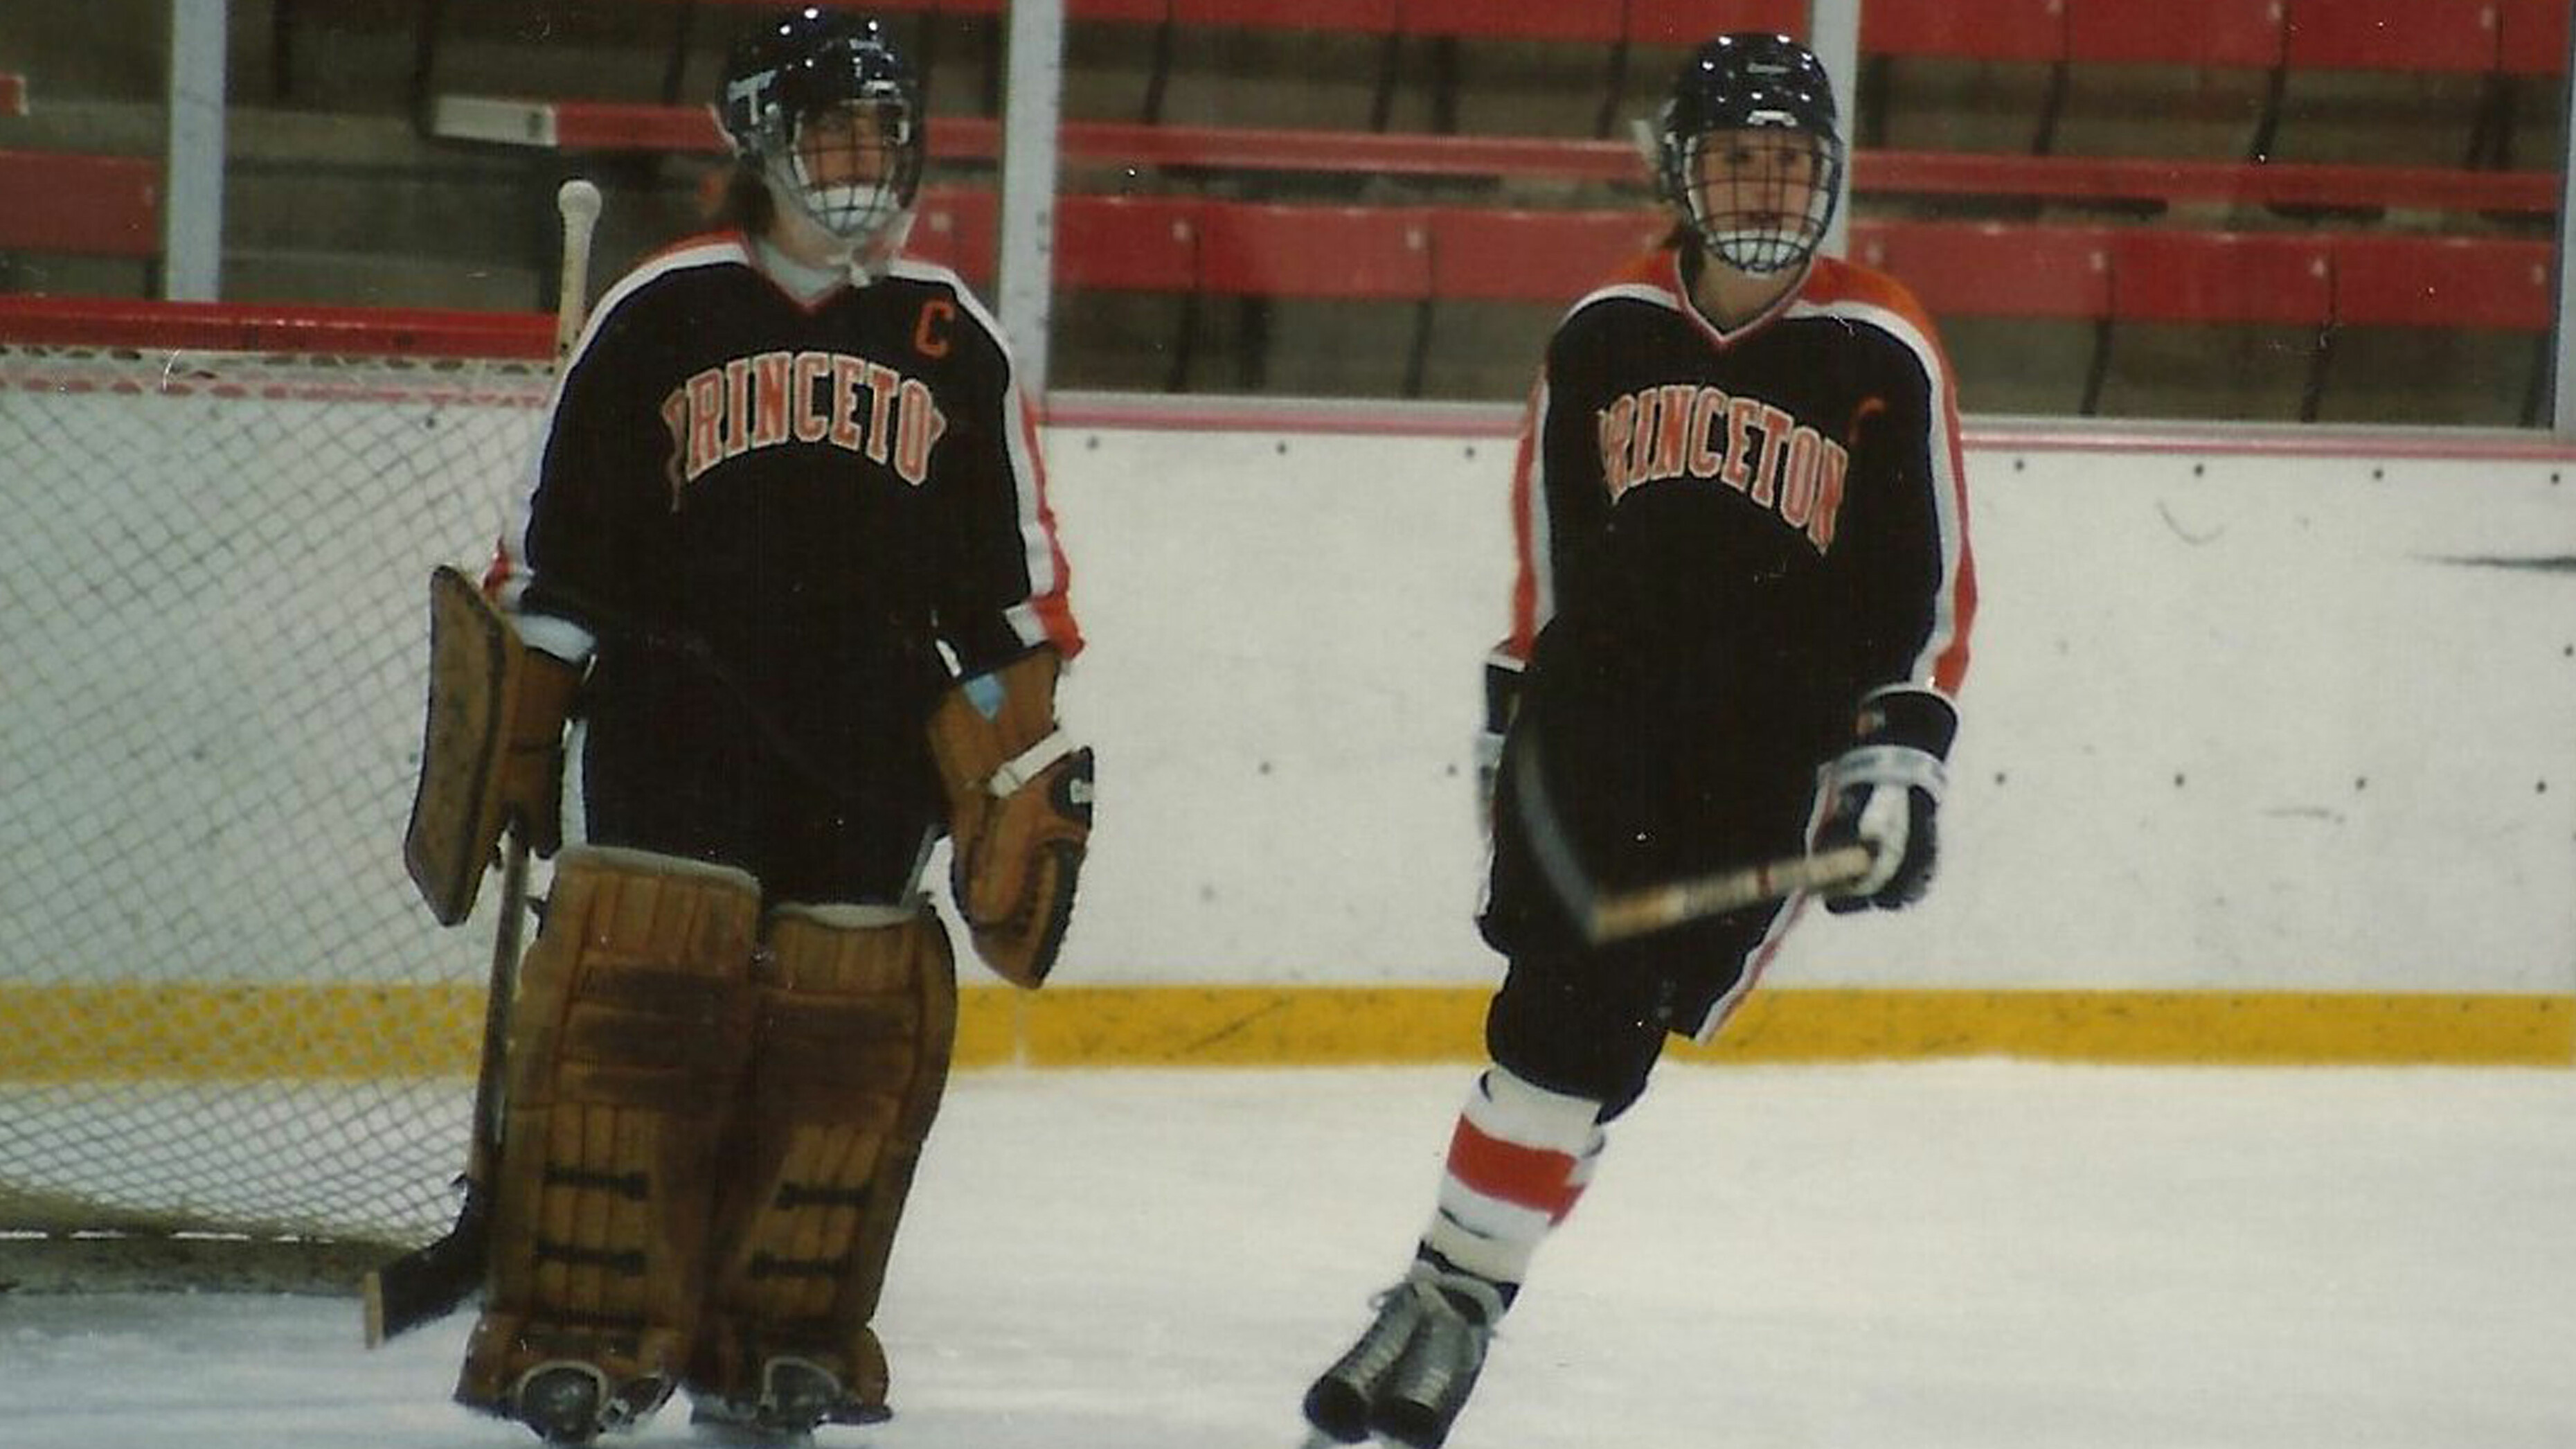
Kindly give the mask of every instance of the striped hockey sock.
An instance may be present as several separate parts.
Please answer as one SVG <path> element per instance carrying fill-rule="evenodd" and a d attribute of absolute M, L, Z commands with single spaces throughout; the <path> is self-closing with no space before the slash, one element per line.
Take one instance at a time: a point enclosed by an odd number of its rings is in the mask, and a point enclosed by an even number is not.
<path fill-rule="evenodd" d="M 1522 1281 L 1539 1242 L 1569 1214 L 1588 1184 L 1607 1138 L 1598 1123 L 1599 1103 L 1538 1088 L 1496 1064 L 1481 1075 L 1460 1116 L 1449 1148 L 1434 1217 L 1420 1244 L 1424 1257 L 1504 1285 L 1507 1296 Z"/>

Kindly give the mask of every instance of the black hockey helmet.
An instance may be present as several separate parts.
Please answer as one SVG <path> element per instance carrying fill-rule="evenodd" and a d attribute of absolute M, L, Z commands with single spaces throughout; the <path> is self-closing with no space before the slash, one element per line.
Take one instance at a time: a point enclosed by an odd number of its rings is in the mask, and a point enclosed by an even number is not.
<path fill-rule="evenodd" d="M 919 189 L 926 149 L 924 108 L 917 80 L 880 22 L 807 4 L 778 13 L 743 33 L 728 54 L 717 118 L 739 158 L 759 168 L 775 192 L 836 238 L 862 247 L 889 235 L 898 243 Z M 802 133 L 813 120 L 854 106 L 872 111 L 884 154 L 875 165 L 859 168 L 868 179 L 853 183 L 813 172 Z"/>
<path fill-rule="evenodd" d="M 1723 262 L 1744 271 L 1767 274 L 1803 265 L 1823 240 L 1838 202 L 1846 155 L 1829 74 L 1811 50 L 1788 36 L 1762 32 L 1722 35 L 1699 48 L 1681 68 L 1659 122 L 1658 180 L 1665 198 L 1683 212 L 1702 244 Z M 1711 133 L 1775 128 L 1813 137 L 1817 166 L 1803 216 L 1783 217 L 1756 196 L 1712 196 L 1693 183 L 1702 144 Z"/>

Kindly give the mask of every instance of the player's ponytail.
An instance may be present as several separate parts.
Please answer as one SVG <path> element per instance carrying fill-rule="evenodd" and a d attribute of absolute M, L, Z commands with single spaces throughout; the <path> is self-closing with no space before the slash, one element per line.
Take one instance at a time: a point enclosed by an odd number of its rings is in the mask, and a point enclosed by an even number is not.
<path fill-rule="evenodd" d="M 706 209 L 709 225 L 717 230 L 738 230 L 755 237 L 767 234 L 776 217 L 777 205 L 758 163 L 738 159 L 711 190 Z"/>

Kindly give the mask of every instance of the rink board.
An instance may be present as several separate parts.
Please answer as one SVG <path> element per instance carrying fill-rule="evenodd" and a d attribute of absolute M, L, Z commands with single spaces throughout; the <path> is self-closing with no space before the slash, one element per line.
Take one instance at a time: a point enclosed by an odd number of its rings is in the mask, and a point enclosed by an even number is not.
<path fill-rule="evenodd" d="M 1981 427 L 1967 439 L 1981 605 L 1934 891 L 1917 909 L 1802 923 L 1713 1055 L 1750 1061 L 2000 1054 L 2121 1062 L 2567 1061 L 2576 978 L 2576 629 L 2575 452 L 2553 439 L 2382 431 L 2263 433 Z M 0 621 L 8 649 L 48 685 L 15 696 L 21 808 L 2 813 L 0 1009 L 0 1077 L 450 1074 L 470 1060 L 496 893 L 466 930 L 442 932 L 413 899 L 397 853 L 420 737 L 420 580 L 433 560 L 473 560 L 533 421 L 526 407 L 199 395 L 153 402 L 85 393 L 59 406 L 66 437 L 133 440 L 145 411 L 180 409 L 162 447 L 105 459 L 46 519 L 82 528 L 103 574 L 79 608 Z M 1498 964 L 1473 927 L 1485 856 L 1472 788 L 1482 666 L 1511 592 L 1509 423 L 1399 434 L 1338 420 L 1066 414 L 1047 428 L 1049 484 L 1089 645 L 1066 680 L 1066 722 L 1100 751 L 1099 822 L 1055 988 L 1022 1001 L 967 966 L 966 1062 L 1421 1062 L 1471 1054 Z M 305 417 L 477 443 L 434 477 L 351 480 L 338 456 L 284 446 Z M 234 539 L 241 551 L 127 579 L 94 544 L 135 536 Z M 198 441 L 245 437 L 243 459 L 209 469 Z M 297 609 L 280 609 L 273 556 L 296 558 Z M 205 532 L 166 527 L 174 498 L 208 511 Z M 240 521 L 295 520 L 277 541 Z"/>
<path fill-rule="evenodd" d="M 1754 993 L 1712 1044 L 1674 1043 L 1675 1059 L 1775 1064 L 2000 1056 L 2075 1062 L 2218 1065 L 2382 1064 L 2556 1066 L 2576 1065 L 2576 997 L 2541 994 L 1783 988 Z M 0 1083 L 118 1079 L 279 1080 L 460 1075 L 473 1071 L 482 1011 L 479 992 L 465 986 L 343 990 L 290 987 L 158 987 L 0 991 L 0 1015 L 21 1027 L 0 1040 Z M 1483 987 L 1065 987 L 1030 994 L 990 985 L 962 989 L 957 1063 L 962 1067 L 1273 1066 L 1431 1063 L 1480 1058 Z M 209 1033 L 216 1017 L 232 1029 Z"/>

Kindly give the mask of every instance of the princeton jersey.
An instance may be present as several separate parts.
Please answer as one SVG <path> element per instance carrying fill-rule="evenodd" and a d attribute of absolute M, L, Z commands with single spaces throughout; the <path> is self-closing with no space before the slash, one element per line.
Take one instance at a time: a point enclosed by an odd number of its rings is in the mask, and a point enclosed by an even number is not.
<path fill-rule="evenodd" d="M 592 651 L 583 766 L 588 838 L 716 859 L 808 882 L 806 900 L 899 895 L 938 804 L 922 726 L 954 675 L 982 673 L 1037 645 L 1080 651 L 1030 410 L 996 323 L 950 270 L 899 260 L 878 280 L 799 301 L 762 270 L 744 237 L 710 234 L 652 257 L 606 292 L 563 369 L 542 454 L 520 490 L 486 584 L 533 644 L 573 658 Z"/>
<path fill-rule="evenodd" d="M 490 584 L 506 605 L 570 618 L 598 635 L 636 626 L 701 640 L 748 679 L 768 681 L 917 650 L 935 634 L 971 674 L 1042 642 L 1079 651 L 1031 416 L 997 325 L 950 270 L 902 261 L 872 286 L 837 288 L 809 307 L 762 274 L 739 236 L 708 236 L 654 256 L 605 295 L 565 367 L 545 448 L 501 545 Z"/>
<path fill-rule="evenodd" d="M 1805 770 L 1848 745 L 1855 708 L 1870 689 L 1901 682 L 1956 694 L 1966 667 L 1974 593 L 1953 386 L 1945 357 L 1918 305 L 1894 280 L 1859 266 L 1819 258 L 1801 284 L 1766 315 L 1722 332 L 1687 302 L 1680 252 L 1657 251 L 1578 302 L 1554 332 L 1523 436 L 1513 491 L 1519 563 L 1510 634 L 1496 654 L 1506 667 L 1537 666 L 1527 684 L 1563 717 L 1589 718 L 1600 751 L 1670 733 L 1685 756 L 1696 740 L 1736 753 L 1748 771 Z"/>

